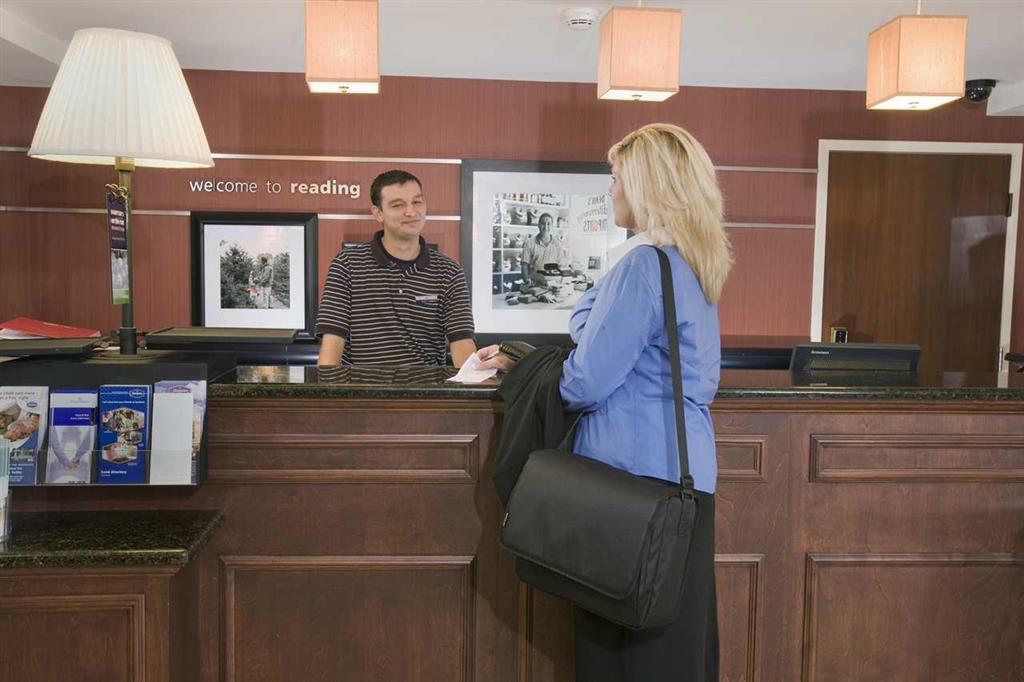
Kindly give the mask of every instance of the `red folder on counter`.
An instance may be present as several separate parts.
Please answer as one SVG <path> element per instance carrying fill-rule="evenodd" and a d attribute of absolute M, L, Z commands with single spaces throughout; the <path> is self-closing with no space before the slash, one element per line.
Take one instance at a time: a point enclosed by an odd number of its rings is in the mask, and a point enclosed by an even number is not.
<path fill-rule="evenodd" d="M 71 326 L 43 321 L 25 317 L 19 317 L 0 323 L 0 338 L 27 338 L 31 337 L 52 338 L 97 338 L 101 335 L 99 330 Z"/>

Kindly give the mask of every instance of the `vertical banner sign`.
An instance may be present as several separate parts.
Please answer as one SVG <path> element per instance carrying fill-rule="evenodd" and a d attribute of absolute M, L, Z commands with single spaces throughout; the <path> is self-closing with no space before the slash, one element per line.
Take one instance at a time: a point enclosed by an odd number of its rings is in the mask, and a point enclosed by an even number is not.
<path fill-rule="evenodd" d="M 113 184 L 107 186 L 106 204 L 110 246 L 110 254 L 112 297 L 112 303 L 116 305 L 128 304 L 131 299 L 129 280 L 127 252 L 127 189 Z"/>

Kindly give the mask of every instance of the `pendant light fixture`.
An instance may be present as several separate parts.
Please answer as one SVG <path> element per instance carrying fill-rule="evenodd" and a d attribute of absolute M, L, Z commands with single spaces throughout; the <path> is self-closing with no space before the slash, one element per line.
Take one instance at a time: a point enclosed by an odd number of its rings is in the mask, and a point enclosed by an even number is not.
<path fill-rule="evenodd" d="M 680 46 L 682 14 L 680 9 L 643 8 L 639 0 L 636 7 L 613 6 L 604 16 L 600 25 L 598 72 L 598 95 L 599 99 L 646 101 L 663 101 L 677 93 L 679 88 Z"/>
<path fill-rule="evenodd" d="M 306 81 L 312 93 L 378 94 L 379 90 L 379 11 L 378 0 L 305 0 L 306 52 Z"/>
<path fill-rule="evenodd" d="M 928 110 L 963 97 L 965 92 L 965 73 L 967 16 L 921 16 L 921 0 L 917 0 L 917 14 L 897 17 L 869 34 L 868 45 L 866 105 L 868 109 L 885 110 Z"/>

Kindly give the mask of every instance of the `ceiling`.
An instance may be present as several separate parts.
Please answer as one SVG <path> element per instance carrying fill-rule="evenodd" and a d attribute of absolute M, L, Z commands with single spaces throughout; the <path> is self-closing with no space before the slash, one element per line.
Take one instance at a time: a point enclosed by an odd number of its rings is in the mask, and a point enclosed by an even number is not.
<path fill-rule="evenodd" d="M 304 71 L 304 6 L 301 0 L 0 0 L 0 85 L 50 85 L 64 48 L 76 29 L 99 26 L 155 33 L 171 40 L 183 68 L 297 72 Z M 708 86 L 863 90 L 867 33 L 893 17 L 915 12 L 915 0 L 646 0 L 644 7 L 678 7 L 683 9 L 681 84 Z M 596 82 L 597 31 L 571 31 L 560 18 L 563 9 L 589 6 L 604 11 L 614 4 L 634 5 L 629 0 L 381 0 L 381 73 L 387 75 L 581 82 Z M 923 0 L 924 14 L 964 14 L 969 16 L 967 78 L 993 78 L 1024 88 L 1024 0 Z"/>

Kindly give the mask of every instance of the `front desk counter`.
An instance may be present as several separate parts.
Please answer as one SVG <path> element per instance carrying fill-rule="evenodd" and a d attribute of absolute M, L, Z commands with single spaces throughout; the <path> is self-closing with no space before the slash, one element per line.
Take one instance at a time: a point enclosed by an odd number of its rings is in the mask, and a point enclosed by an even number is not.
<path fill-rule="evenodd" d="M 513 559 L 498 546 L 497 533 L 502 513 L 487 472 L 499 436 L 503 405 L 496 396 L 497 380 L 471 387 L 446 383 L 448 369 L 333 368 L 322 374 L 312 367 L 242 367 L 229 380 L 209 387 L 209 481 L 198 489 L 23 489 L 14 496 L 19 510 L 127 507 L 222 509 L 227 520 L 198 559 L 200 610 L 197 636 L 202 682 L 276 680 L 545 682 L 573 680 L 571 611 L 565 603 L 517 584 Z M 1024 375 L 919 377 L 913 386 L 796 386 L 787 372 L 723 371 L 722 388 L 712 408 L 718 446 L 717 573 L 723 682 L 943 681 L 1014 682 L 1024 676 Z"/>

